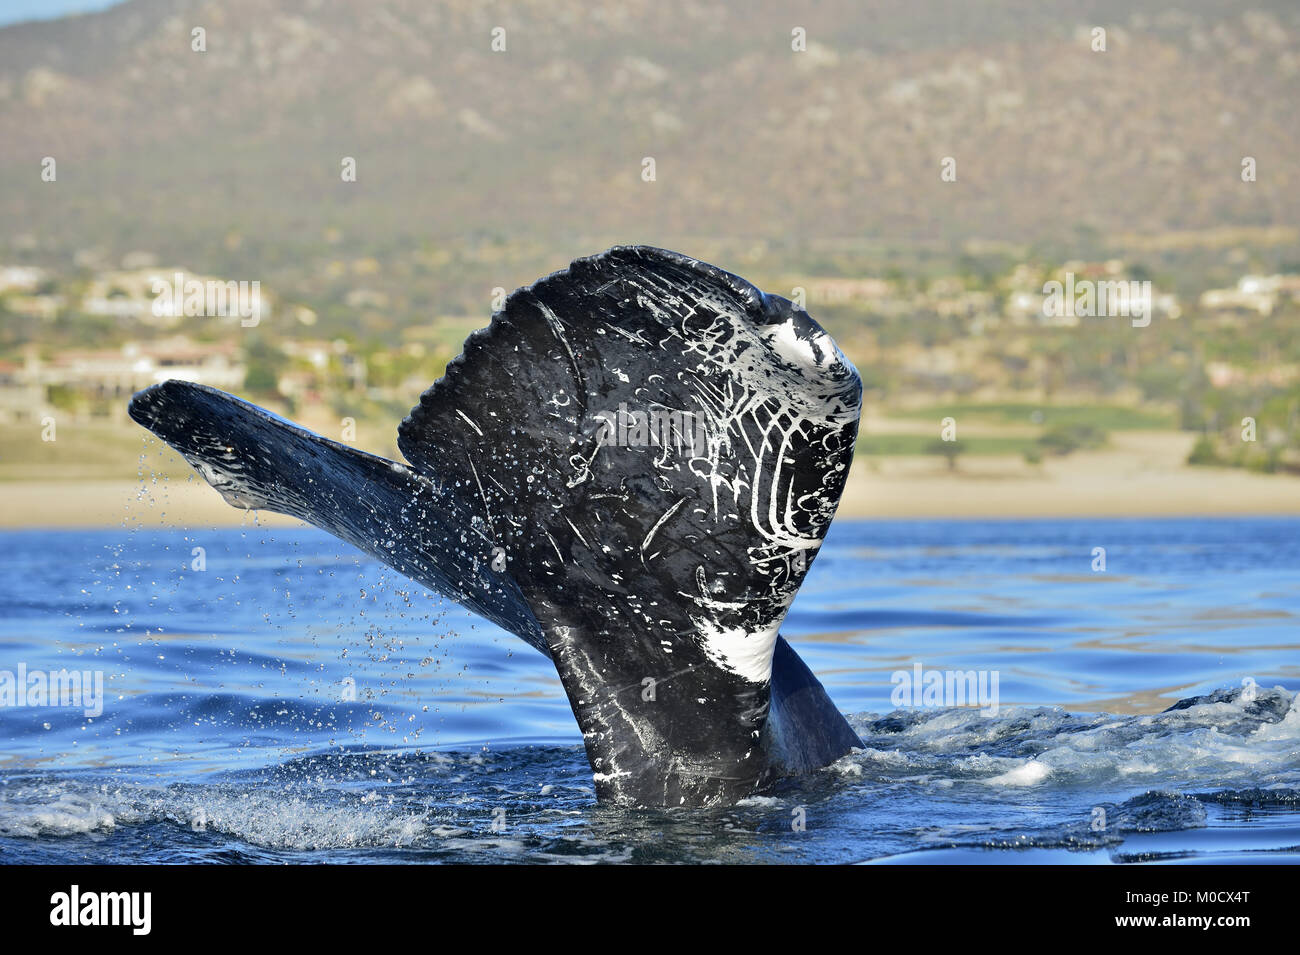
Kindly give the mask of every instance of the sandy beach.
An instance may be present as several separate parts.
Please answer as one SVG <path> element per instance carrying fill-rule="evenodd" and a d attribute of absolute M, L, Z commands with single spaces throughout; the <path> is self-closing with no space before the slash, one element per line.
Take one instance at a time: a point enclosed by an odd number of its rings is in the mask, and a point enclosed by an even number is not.
<path fill-rule="evenodd" d="M 858 458 L 840 508 L 840 516 L 862 518 L 944 518 L 1276 514 L 1300 514 L 1300 479 L 1292 476 L 1258 474 L 1236 469 L 1188 467 L 1184 463 L 1193 436 L 1167 432 L 1117 432 L 1105 450 L 1049 459 L 1035 468 L 1012 456 L 969 456 L 953 471 L 935 457 Z M 0 527 L 128 526 L 229 526 L 243 523 L 292 524 L 293 520 L 263 511 L 255 514 L 228 507 L 215 491 L 196 477 L 107 480 L 13 480 L 0 483 Z"/>
<path fill-rule="evenodd" d="M 963 457 L 954 473 L 932 458 L 857 459 L 839 513 L 859 517 L 1027 517 L 1300 514 L 1300 477 L 1254 473 L 1240 469 L 1193 467 L 1184 464 L 1195 438 L 1182 432 L 1114 432 L 1105 450 L 1075 453 L 1067 457 L 1049 458 L 1035 468 L 1018 457 Z"/>

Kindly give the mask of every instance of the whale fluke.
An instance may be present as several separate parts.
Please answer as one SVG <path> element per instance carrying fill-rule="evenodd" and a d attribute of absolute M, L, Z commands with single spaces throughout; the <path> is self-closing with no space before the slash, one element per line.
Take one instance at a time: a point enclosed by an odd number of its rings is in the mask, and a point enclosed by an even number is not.
<path fill-rule="evenodd" d="M 861 744 L 820 684 L 777 632 L 834 515 L 851 463 L 862 389 L 855 368 L 807 313 L 729 273 L 674 252 L 619 246 L 514 292 L 400 425 L 398 445 L 409 466 L 355 451 L 212 388 L 172 381 L 141 391 L 130 403 L 131 416 L 173 446 L 233 505 L 280 511 L 319 526 L 518 635 L 553 660 L 584 737 L 599 798 L 633 806 L 703 806 L 730 803 L 785 775 L 813 771 Z"/>

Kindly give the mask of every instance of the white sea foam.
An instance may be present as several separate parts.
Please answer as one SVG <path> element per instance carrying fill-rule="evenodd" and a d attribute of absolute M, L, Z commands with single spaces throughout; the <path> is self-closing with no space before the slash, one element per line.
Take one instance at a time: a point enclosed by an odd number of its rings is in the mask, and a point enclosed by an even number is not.
<path fill-rule="evenodd" d="M 867 714 L 853 719 L 866 746 L 835 766 L 841 774 L 857 773 L 872 777 L 909 775 L 929 782 L 945 779 L 1008 787 L 1091 784 L 1121 781 L 1136 785 L 1167 785 L 1202 789 L 1221 788 L 1300 786 L 1300 708 L 1293 693 L 1280 687 L 1260 691 L 1253 701 L 1239 691 L 1217 693 L 1168 712 L 1139 716 L 1076 715 L 1057 708 L 1006 708 L 993 718 L 967 708 L 898 711 L 882 719 Z"/>

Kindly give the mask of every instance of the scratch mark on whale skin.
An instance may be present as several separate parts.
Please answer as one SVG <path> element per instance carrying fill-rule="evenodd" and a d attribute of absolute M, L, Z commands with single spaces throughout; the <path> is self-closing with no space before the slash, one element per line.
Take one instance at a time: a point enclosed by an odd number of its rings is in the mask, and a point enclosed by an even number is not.
<path fill-rule="evenodd" d="M 687 501 L 687 497 L 683 496 L 673 505 L 663 515 L 650 529 L 640 546 L 642 565 L 646 563 L 645 554 L 655 535 L 661 527 L 675 515 Z"/>

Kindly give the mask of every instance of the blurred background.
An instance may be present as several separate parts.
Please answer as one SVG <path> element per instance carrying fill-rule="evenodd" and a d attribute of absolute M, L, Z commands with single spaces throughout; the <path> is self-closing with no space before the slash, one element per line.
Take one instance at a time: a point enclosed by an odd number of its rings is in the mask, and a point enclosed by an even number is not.
<path fill-rule="evenodd" d="M 0 477 L 8 525 L 118 522 L 142 475 L 189 473 L 170 451 L 142 460 L 143 433 L 124 417 L 130 393 L 169 376 L 200 381 L 246 396 L 336 438 L 393 457 L 397 423 L 507 291 L 616 243 L 658 244 L 713 262 L 772 292 L 801 299 L 859 367 L 867 391 L 858 459 L 843 511 L 864 516 L 1300 513 L 1300 123 L 1300 11 L 1290 2 L 994 0 L 916 4 L 833 0 L 806 5 L 630 0 L 613 5 L 406 0 L 344 4 L 297 0 L 130 0 L 123 2 L 0 2 L 0 269 Z M 1150 324 L 1119 316 L 1048 315 L 1044 284 L 1073 280 L 1151 282 Z M 260 283 L 259 319 L 156 314 L 154 282 L 184 280 Z M 210 490 L 173 484 L 167 520 L 240 521 Z"/>

